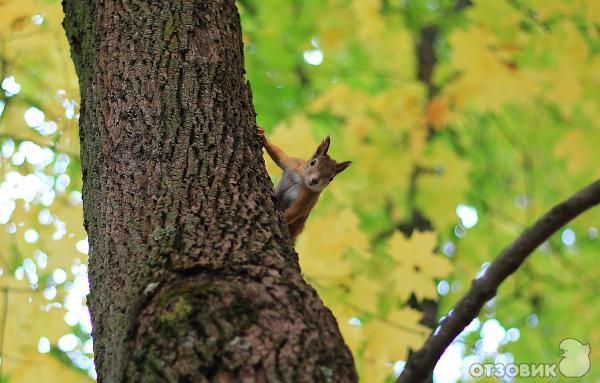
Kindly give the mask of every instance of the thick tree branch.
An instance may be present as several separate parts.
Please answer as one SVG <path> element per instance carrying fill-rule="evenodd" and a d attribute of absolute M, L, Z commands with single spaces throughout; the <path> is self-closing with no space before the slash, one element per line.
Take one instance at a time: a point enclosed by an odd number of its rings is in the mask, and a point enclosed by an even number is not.
<path fill-rule="evenodd" d="M 473 281 L 472 286 L 466 295 L 462 298 L 425 343 L 423 347 L 409 358 L 405 369 L 395 383 L 421 382 L 430 374 L 444 351 L 461 332 L 478 314 L 483 305 L 490 299 L 495 296 L 499 285 L 509 276 L 517 270 L 529 255 L 555 232 L 572 219 L 600 202 L 600 178 L 565 201 L 555 206 L 504 250 L 481 276 Z"/>

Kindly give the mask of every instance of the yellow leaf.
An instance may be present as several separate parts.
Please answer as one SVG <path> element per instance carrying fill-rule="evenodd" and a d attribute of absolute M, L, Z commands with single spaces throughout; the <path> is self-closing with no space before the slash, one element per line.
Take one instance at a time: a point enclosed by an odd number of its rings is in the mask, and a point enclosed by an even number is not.
<path fill-rule="evenodd" d="M 351 263 L 344 256 L 351 251 L 363 255 L 367 253 L 369 244 L 366 235 L 360 230 L 358 217 L 348 208 L 339 212 L 308 220 L 305 230 L 298 239 L 296 248 L 300 256 L 300 262 L 303 272 L 311 278 L 331 278 L 348 276 L 351 270 Z"/>
<path fill-rule="evenodd" d="M 421 312 L 408 308 L 398 310 L 383 320 L 378 319 L 368 322 L 365 326 L 365 333 L 368 335 L 367 348 L 364 355 L 367 360 L 372 360 L 375 365 L 371 368 L 383 369 L 393 362 L 407 359 L 409 350 L 416 350 L 421 346 L 429 333 L 430 329 L 420 324 L 419 321 L 423 315 Z"/>
<path fill-rule="evenodd" d="M 552 66 L 543 71 L 539 72 L 540 81 L 551 89 L 543 93 L 546 99 L 558 106 L 566 116 L 570 117 L 574 105 L 579 99 L 582 93 L 584 79 L 581 74 L 586 72 L 589 62 L 589 49 L 588 44 L 573 22 L 565 21 L 553 27 L 550 33 L 544 34 L 537 44 L 548 48 L 550 52 L 543 52 L 552 58 Z"/>
<path fill-rule="evenodd" d="M 402 87 L 397 87 L 378 93 L 372 101 L 371 108 L 383 122 L 386 127 L 393 131 L 404 131 L 410 128 L 421 125 L 423 118 L 423 107 L 425 103 L 426 95 L 426 91 L 423 85 L 417 82 L 404 83 Z"/>
<path fill-rule="evenodd" d="M 408 239 L 398 232 L 394 233 L 388 244 L 388 254 L 395 260 L 396 264 L 392 277 L 395 282 L 397 291 L 401 300 L 404 301 L 409 298 L 412 292 L 420 300 L 425 298 L 436 299 L 437 295 L 434 279 L 446 276 L 452 269 L 450 262 L 442 256 L 436 255 L 433 251 L 437 243 L 436 233 L 431 232 L 416 232 Z"/>
<path fill-rule="evenodd" d="M 11 374 L 13 368 L 19 370 L 32 368 L 33 364 L 24 365 L 16 360 L 28 359 L 37 352 L 37 347 L 40 337 L 46 337 L 54 345 L 61 336 L 69 332 L 69 328 L 63 319 L 65 312 L 62 308 L 48 307 L 49 301 L 45 300 L 40 291 L 27 292 L 20 290 L 18 291 L 9 291 L 8 300 L 8 315 L 5 333 L 4 346 L 6 354 L 13 358 L 15 362 L 11 363 L 11 358 L 7 359 L 6 373 Z M 6 304 L 3 300 L 2 307 Z"/>
<path fill-rule="evenodd" d="M 381 383 L 385 382 L 385 379 L 390 376 L 393 372 L 392 367 L 386 359 L 384 354 L 370 354 L 364 356 L 364 368 L 360 370 L 360 383 Z"/>
<path fill-rule="evenodd" d="M 587 0 L 587 8 L 584 14 L 585 14 L 586 18 L 589 23 L 600 24 L 600 3 L 596 0 Z"/>
<path fill-rule="evenodd" d="M 436 130 L 441 130 L 446 124 L 448 119 L 449 113 L 449 102 L 447 96 L 437 96 L 428 104 L 426 112 L 426 119 L 427 123 L 432 125 Z"/>
<path fill-rule="evenodd" d="M 372 280 L 363 275 L 359 275 L 350 282 L 351 286 L 349 295 L 347 299 L 355 307 L 361 310 L 370 313 L 377 313 L 377 305 L 378 293 L 381 287 L 380 283 Z"/>
<path fill-rule="evenodd" d="M 360 326 L 351 325 L 348 320 L 352 318 L 344 318 L 344 320 L 336 314 L 335 316 L 338 322 L 338 325 L 343 337 L 345 342 L 351 350 L 354 355 L 357 355 L 360 347 L 365 337 L 364 328 Z"/>
<path fill-rule="evenodd" d="M 350 89 L 346 84 L 339 84 L 330 87 L 322 94 L 314 100 L 309 109 L 310 112 L 316 113 L 325 111 L 341 117 L 354 116 L 362 114 L 369 103 L 369 96 L 362 91 L 357 89 Z"/>
<path fill-rule="evenodd" d="M 435 228 L 444 229 L 458 222 L 455 211 L 457 205 L 464 202 L 465 195 L 469 187 L 469 163 L 458 157 L 448 145 L 440 140 L 429 145 L 426 157 L 422 162 L 420 166 L 435 170 L 435 172 L 421 175 L 417 183 L 419 192 L 416 197 L 418 206 L 433 223 Z"/>
<path fill-rule="evenodd" d="M 585 0 L 571 0 L 567 1 L 563 0 L 528 0 L 528 5 L 534 10 L 538 17 L 542 20 L 558 16 L 563 17 L 570 17 L 579 13 L 585 9 L 584 4 Z M 586 0 L 592 3 L 596 0 Z"/>
<path fill-rule="evenodd" d="M 383 31 L 385 26 L 380 10 L 381 4 L 379 0 L 354 0 L 352 3 L 352 10 L 354 11 L 360 39 L 364 41 L 371 41 L 380 37 Z"/>
<path fill-rule="evenodd" d="M 511 60 L 514 52 L 519 52 L 522 48 L 518 42 L 508 47 L 508 52 L 502 52 L 503 42 L 486 27 L 482 26 L 472 26 L 465 30 L 458 30 L 450 36 L 450 42 L 453 48 L 452 60 L 450 66 L 462 74 L 444 89 L 443 94 L 447 95 L 451 103 L 458 109 L 473 109 L 477 111 L 498 111 L 506 104 L 514 103 L 529 104 L 532 98 L 540 92 L 541 86 L 528 71 L 517 69 Z"/>
<path fill-rule="evenodd" d="M 40 354 L 35 351 L 31 351 L 20 359 L 11 362 L 10 358 L 5 359 L 9 369 L 10 383 L 28 383 L 32 382 L 41 383 L 53 383 L 57 382 L 66 383 L 77 383 L 94 382 L 91 378 L 84 373 L 68 367 L 62 363 L 56 358 L 48 354 Z"/>
<path fill-rule="evenodd" d="M 555 147 L 554 152 L 557 157 L 566 159 L 569 172 L 576 173 L 589 172 L 590 175 L 596 176 L 600 176 L 600 169 L 597 162 L 597 143 L 600 142 L 600 132 L 597 128 L 585 132 L 581 129 L 566 131 Z"/>

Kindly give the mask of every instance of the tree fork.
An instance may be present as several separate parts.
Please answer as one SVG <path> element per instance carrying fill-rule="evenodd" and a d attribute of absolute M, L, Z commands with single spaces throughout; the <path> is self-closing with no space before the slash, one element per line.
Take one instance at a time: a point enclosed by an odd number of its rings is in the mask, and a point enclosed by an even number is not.
<path fill-rule="evenodd" d="M 239 16 L 233 0 L 101 1 L 63 0 L 64 24 L 79 79 L 81 98 L 80 138 L 83 175 L 84 222 L 90 241 L 89 272 L 91 291 L 88 299 L 93 321 L 94 351 L 99 382 L 357 382 L 357 378 L 351 353 L 341 337 L 334 317 L 303 278 L 284 220 L 272 201 L 273 191 L 261 154 L 250 90 L 244 79 L 243 51 Z"/>

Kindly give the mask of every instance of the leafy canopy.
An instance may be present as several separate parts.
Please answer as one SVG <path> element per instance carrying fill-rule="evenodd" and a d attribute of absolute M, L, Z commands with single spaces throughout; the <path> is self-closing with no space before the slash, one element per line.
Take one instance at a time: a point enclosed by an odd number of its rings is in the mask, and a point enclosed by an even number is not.
<path fill-rule="evenodd" d="M 464 2 L 452 0 L 325 0 L 321 1 L 245 0 L 239 2 L 244 34 L 246 66 L 260 125 L 266 128 L 270 139 L 293 156 L 308 157 L 324 135 L 332 135 L 331 156 L 355 162 L 327 188 L 296 245 L 304 274 L 336 316 L 345 339 L 353 351 L 362 381 L 369 383 L 391 381 L 411 350 L 418 349 L 439 317 L 446 314 L 486 263 L 547 208 L 598 176 L 597 145 L 600 140 L 600 44 L 600 2 L 592 0 L 509 0 Z M 8 0 L 0 3 L 0 308 L 7 318 L 1 320 L 2 378 L 11 382 L 50 381 L 79 382 L 93 376 L 89 317 L 83 304 L 87 288 L 87 243 L 81 215 L 81 176 L 77 128 L 78 88 L 61 23 L 62 14 L 58 0 Z M 442 359 L 434 377 L 438 383 L 469 379 L 464 368 L 475 361 L 559 362 L 559 341 L 570 336 L 600 350 L 600 313 L 597 265 L 599 211 L 591 210 L 546 243 L 503 288 Z M 267 168 L 276 182 L 281 172 L 267 159 Z M 594 369 L 581 381 L 596 381 L 600 373 Z"/>

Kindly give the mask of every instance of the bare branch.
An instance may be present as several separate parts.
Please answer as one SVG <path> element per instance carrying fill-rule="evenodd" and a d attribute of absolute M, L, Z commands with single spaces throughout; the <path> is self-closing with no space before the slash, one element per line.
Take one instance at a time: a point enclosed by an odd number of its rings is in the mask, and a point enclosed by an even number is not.
<path fill-rule="evenodd" d="M 572 219 L 600 202 L 600 178 L 565 201 L 555 206 L 528 229 L 523 232 L 520 237 L 507 247 L 503 251 L 480 277 L 474 280 L 470 289 L 427 340 L 422 348 L 414 354 L 409 359 L 403 372 L 395 383 L 420 383 L 432 372 L 437 362 L 446 348 L 477 315 L 484 304 L 495 295 L 498 287 L 506 278 L 516 271 L 532 252 L 555 232 Z"/>

